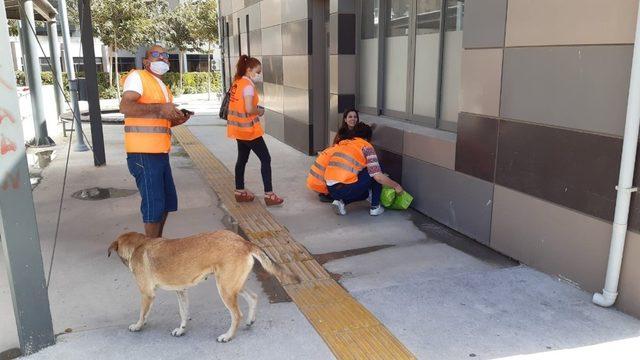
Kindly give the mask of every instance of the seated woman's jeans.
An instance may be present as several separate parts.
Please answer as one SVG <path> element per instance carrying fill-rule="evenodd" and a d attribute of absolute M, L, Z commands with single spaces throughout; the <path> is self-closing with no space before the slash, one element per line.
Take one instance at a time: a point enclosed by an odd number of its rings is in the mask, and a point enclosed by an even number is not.
<path fill-rule="evenodd" d="M 371 200 L 371 207 L 377 207 L 380 203 L 380 198 L 382 189 L 382 185 L 375 181 L 369 174 L 367 169 L 365 167 L 358 175 L 358 182 L 351 184 L 338 184 L 328 187 L 330 195 L 336 200 L 342 200 L 346 205 L 354 202 L 366 200 L 369 195 L 369 190 L 371 190 L 372 197 Z"/>

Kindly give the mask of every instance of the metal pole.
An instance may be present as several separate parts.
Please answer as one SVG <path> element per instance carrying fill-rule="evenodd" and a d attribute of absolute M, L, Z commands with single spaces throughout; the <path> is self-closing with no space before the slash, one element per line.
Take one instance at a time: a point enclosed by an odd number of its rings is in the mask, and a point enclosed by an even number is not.
<path fill-rule="evenodd" d="M 618 296 L 618 288 L 628 224 L 631 195 L 639 189 L 633 185 L 637 148 L 640 129 L 640 11 L 636 19 L 636 29 L 629 88 L 626 119 L 624 133 L 618 184 L 616 188 L 617 192 L 608 263 L 604 287 L 602 293 L 597 293 L 593 295 L 592 301 L 599 306 L 608 307 L 614 304 Z"/>
<path fill-rule="evenodd" d="M 24 55 L 25 50 L 26 46 L 24 38 L 25 39 L 27 35 L 25 31 L 25 25 L 23 21 L 19 21 L 19 35 L 21 54 L 21 64 L 22 70 L 25 76 L 25 85 L 29 84 L 28 83 L 28 76 L 27 72 L 26 59 Z"/>
<path fill-rule="evenodd" d="M 31 188 L 15 82 L 15 74 L 12 66 L 0 66 L 0 142 L 2 149 L 0 155 L 0 233 L 10 287 L 21 350 L 23 355 L 31 354 L 55 343 L 47 289 L 45 279 L 40 244 Z M 6 26 L 0 26 L 0 53 L 9 54 L 9 35 Z M 4 0 L 0 0 L 0 24 L 7 24 Z"/>
<path fill-rule="evenodd" d="M 50 52 L 50 59 L 52 67 L 52 72 L 56 79 L 56 84 L 54 84 L 54 91 L 56 103 L 57 115 L 60 116 L 64 110 L 64 95 L 62 91 L 62 75 L 60 61 L 60 50 L 57 31 L 57 24 L 55 20 L 47 21 L 47 27 Z"/>
<path fill-rule="evenodd" d="M 94 45 L 93 40 L 93 32 L 91 15 L 90 0 L 78 0 L 78 6 L 80 18 L 81 30 L 81 41 L 82 43 L 85 72 L 91 127 L 91 131 L 93 147 L 94 163 L 95 166 L 102 166 L 106 165 L 103 133 L 98 87 Z"/>
<path fill-rule="evenodd" d="M 76 79 L 76 77 L 72 54 L 70 47 L 70 36 L 66 0 L 58 0 L 58 14 L 60 21 L 63 39 L 65 66 L 67 70 L 67 75 L 69 82 L 70 99 L 73 107 L 74 121 L 75 141 L 73 145 L 73 150 L 77 152 L 82 152 L 90 150 L 85 143 L 81 122 L 77 91 L 72 89 L 72 84 Z"/>
<path fill-rule="evenodd" d="M 43 94 L 41 76 L 41 72 L 38 55 L 37 43 L 37 39 L 35 35 L 35 20 L 32 0 L 20 0 L 20 15 L 25 36 L 24 40 L 25 46 L 23 55 L 26 61 L 31 99 L 32 109 L 32 113 L 35 131 L 35 138 L 30 142 L 32 146 L 41 147 L 52 146 L 56 144 L 48 135 L 47 125 L 42 98 Z"/>

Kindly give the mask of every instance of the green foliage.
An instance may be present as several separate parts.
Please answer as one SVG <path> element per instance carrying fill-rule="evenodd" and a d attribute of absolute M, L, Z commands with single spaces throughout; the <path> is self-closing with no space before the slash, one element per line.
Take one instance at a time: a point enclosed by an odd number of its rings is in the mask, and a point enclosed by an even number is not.
<path fill-rule="evenodd" d="M 8 20 L 8 28 L 9 36 L 18 36 L 19 33 L 18 22 L 17 20 Z"/>
<path fill-rule="evenodd" d="M 192 2 L 186 2 L 181 4 L 172 11 L 167 13 L 163 16 L 163 20 L 166 25 L 165 40 L 168 46 L 176 49 L 181 52 L 195 50 L 200 50 L 200 43 L 197 37 L 197 22 L 193 21 L 196 15 L 196 8 Z"/>
<path fill-rule="evenodd" d="M 141 45 L 153 40 L 156 30 L 154 26 L 156 23 L 153 8 L 149 6 L 145 0 L 102 0 L 92 2 L 92 16 L 93 24 L 96 36 L 106 45 L 113 49 L 124 49 L 135 52 L 136 48 Z"/>
<path fill-rule="evenodd" d="M 164 75 L 163 80 L 170 88 L 174 96 L 185 94 L 206 93 L 208 88 L 207 85 L 209 77 L 209 73 L 205 72 L 189 72 L 183 74 L 183 87 L 180 89 L 180 84 L 179 73 L 172 72 Z M 220 75 L 220 73 L 211 73 L 211 91 L 218 92 L 222 90 Z"/>
<path fill-rule="evenodd" d="M 196 38 L 201 42 L 210 45 L 218 41 L 218 23 L 217 4 L 217 0 L 197 0 L 193 2 L 195 9 L 194 27 L 196 30 Z"/>
<path fill-rule="evenodd" d="M 188 72 L 183 75 L 184 86 L 180 88 L 179 73 L 171 72 L 164 75 L 163 80 L 170 88 L 175 97 L 184 94 L 207 93 L 207 81 L 209 78 L 209 73 L 205 72 Z M 101 99 L 112 99 L 117 97 L 117 89 L 109 84 L 109 77 L 108 73 L 98 72 L 98 84 L 99 94 Z M 212 91 L 217 92 L 222 91 L 220 73 L 211 73 L 211 85 Z M 41 74 L 43 85 L 53 85 L 55 80 L 51 71 L 43 71 Z M 24 73 L 21 71 L 16 71 L 16 79 L 18 86 L 26 86 Z M 67 95 L 68 83 L 67 73 L 63 73 L 63 87 L 65 90 L 65 95 Z M 77 77 L 83 77 L 84 73 L 78 73 Z"/>

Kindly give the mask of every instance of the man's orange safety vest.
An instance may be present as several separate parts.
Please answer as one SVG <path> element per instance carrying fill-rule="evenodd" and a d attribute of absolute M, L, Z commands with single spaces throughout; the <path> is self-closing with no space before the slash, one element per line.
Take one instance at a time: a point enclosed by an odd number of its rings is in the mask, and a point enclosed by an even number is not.
<path fill-rule="evenodd" d="M 357 182 L 359 172 L 366 167 L 366 159 L 362 150 L 366 147 L 373 147 L 370 143 L 360 138 L 353 138 L 355 139 L 341 141 L 335 146 L 337 149 L 332 155 L 327 166 L 324 175 L 325 182 L 334 182 L 346 184 L 351 184 Z"/>
<path fill-rule="evenodd" d="M 328 194 L 328 189 L 324 177 L 325 172 L 328 165 L 333 154 L 338 150 L 338 146 L 336 145 L 326 149 L 319 154 L 316 160 L 312 165 L 309 171 L 307 179 L 307 187 L 311 190 L 321 194 Z"/>
<path fill-rule="evenodd" d="M 255 86 L 249 79 L 243 77 L 234 82 L 231 88 L 227 122 L 227 135 L 231 138 L 241 140 L 253 140 L 263 135 L 264 131 L 260 123 L 259 117 L 255 114 L 251 115 L 247 114 L 244 96 L 243 97 L 244 89 L 248 86 Z M 253 108 L 257 107 L 259 100 L 258 95 L 254 88 L 253 103 Z"/>
<path fill-rule="evenodd" d="M 127 153 L 169 153 L 171 145 L 171 121 L 167 119 L 153 118 L 147 118 L 125 117 L 124 123 L 125 139 L 125 147 Z M 139 75 L 141 79 L 143 88 L 143 93 L 136 103 L 143 104 L 163 104 L 173 102 L 173 97 L 168 86 L 166 89 L 169 99 L 166 99 L 160 84 L 148 70 L 135 70 Z"/>

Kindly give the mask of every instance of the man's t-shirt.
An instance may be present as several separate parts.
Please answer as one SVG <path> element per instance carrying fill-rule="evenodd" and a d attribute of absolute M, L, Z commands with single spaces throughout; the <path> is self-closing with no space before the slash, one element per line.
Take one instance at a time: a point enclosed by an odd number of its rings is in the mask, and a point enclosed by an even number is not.
<path fill-rule="evenodd" d="M 135 71 L 128 75 L 124 83 L 123 88 L 123 92 L 128 91 L 132 91 L 137 93 L 141 95 L 143 94 L 143 87 L 139 72 Z M 169 97 L 166 86 L 160 78 L 153 76 L 155 80 L 159 83 L 164 95 L 167 102 L 169 102 Z"/>

